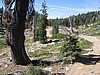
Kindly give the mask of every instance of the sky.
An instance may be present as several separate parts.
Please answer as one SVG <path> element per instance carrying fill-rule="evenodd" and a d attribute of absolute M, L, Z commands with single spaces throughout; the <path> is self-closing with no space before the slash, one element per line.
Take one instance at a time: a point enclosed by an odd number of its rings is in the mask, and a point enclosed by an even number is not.
<path fill-rule="evenodd" d="M 58 18 L 56 17 L 60 18 L 64 18 L 72 15 L 78 15 L 80 12 L 80 14 L 85 13 L 92 11 L 98 11 L 100 6 L 100 0 L 45 0 L 48 7 L 47 8 L 48 18 Z M 34 2 L 35 7 L 34 5 L 36 11 L 40 12 L 40 10 L 42 6 L 41 6 L 44 0 L 35 0 L 35 4 Z M 2 0 L 0 0 L 0 7 L 3 5 Z"/>

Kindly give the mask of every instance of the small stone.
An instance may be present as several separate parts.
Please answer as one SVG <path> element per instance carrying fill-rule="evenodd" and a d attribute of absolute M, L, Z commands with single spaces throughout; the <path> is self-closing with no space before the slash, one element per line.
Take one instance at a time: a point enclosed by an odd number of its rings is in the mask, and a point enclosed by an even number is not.
<path fill-rule="evenodd" d="M 91 73 L 94 73 L 94 71 L 91 71 Z"/>
<path fill-rule="evenodd" d="M 6 64 L 5 67 L 6 68 L 9 66 Z"/>

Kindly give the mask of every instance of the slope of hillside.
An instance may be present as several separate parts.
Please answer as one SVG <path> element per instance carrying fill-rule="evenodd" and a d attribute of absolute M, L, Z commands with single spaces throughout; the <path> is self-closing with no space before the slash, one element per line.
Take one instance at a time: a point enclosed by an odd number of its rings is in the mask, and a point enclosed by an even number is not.
<path fill-rule="evenodd" d="M 26 51 L 29 57 L 33 60 L 39 60 L 43 61 L 41 60 L 45 61 L 44 60 L 49 62 L 50 61 L 57 61 L 59 58 L 60 49 L 64 43 L 64 42 L 65 41 L 61 40 L 58 42 L 53 42 L 45 44 L 41 44 L 38 42 L 34 42 L 33 44 L 32 40 L 33 36 L 32 32 L 28 30 L 28 31 L 25 32 L 26 38 L 25 43 Z M 12 62 L 10 62 L 10 57 L 11 59 L 10 52 L 10 48 L 2 48 L 4 49 L 0 49 L 0 74 L 1 74 L 6 71 L 4 71 L 5 68 L 6 63 L 8 65 L 7 70 L 7 72 L 14 72 L 16 69 L 16 67 L 12 68 L 13 66 L 12 67 Z M 84 40 L 84 43 L 83 41 L 83 40 L 82 40 L 79 45 L 81 45 L 85 44 L 84 48 L 90 48 L 91 48 L 91 44 L 87 47 L 87 42 L 89 44 L 90 42 Z M 58 65 L 59 69 L 61 66 L 59 67 L 59 64 L 60 66 L 62 62 L 58 63 L 60 62 L 57 63 L 57 62 L 54 64 L 49 66 L 53 67 L 51 66 L 57 67 Z M 24 69 L 23 70 L 24 66 L 21 70 L 23 71 Z M 69 64 L 64 65 L 66 66 Z M 24 70 L 27 71 L 28 71 L 28 70 Z M 53 38 L 52 40 L 54 40 Z M 26 68 L 27 69 L 27 65 Z"/>
<path fill-rule="evenodd" d="M 95 23 L 84 30 L 84 34 L 86 35 L 93 36 L 100 36 L 100 22 L 96 22 L 98 23 Z"/>

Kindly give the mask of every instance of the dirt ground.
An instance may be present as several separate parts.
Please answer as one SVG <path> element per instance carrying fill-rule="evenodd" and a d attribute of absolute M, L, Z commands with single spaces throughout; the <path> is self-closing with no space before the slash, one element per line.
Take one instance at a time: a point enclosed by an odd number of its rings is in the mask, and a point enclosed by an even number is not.
<path fill-rule="evenodd" d="M 90 52 L 84 55 L 88 56 L 86 60 L 85 58 L 85 63 L 80 62 L 82 63 L 78 62 L 76 63 L 71 66 L 69 71 L 68 71 L 67 75 L 100 75 L 100 38 L 95 37 L 91 36 L 80 35 L 80 37 L 92 42 L 93 42 L 94 46 L 93 47 L 93 51 Z"/>
<path fill-rule="evenodd" d="M 72 65 L 71 64 L 71 68 L 70 66 L 69 69 L 66 73 L 66 75 L 100 75 L 100 38 L 95 37 L 91 36 L 80 35 L 79 37 L 83 38 L 89 41 L 93 42 L 93 44 L 94 44 L 92 48 L 94 50 L 84 55 L 88 58 L 84 58 L 84 61 L 83 59 L 79 59 L 83 61 L 79 62 L 78 62 Z M 50 33 L 51 29 L 48 28 L 50 30 L 48 30 Z M 3 64 L 0 64 L 1 67 L 0 66 L 0 70 L 1 68 L 2 66 L 1 65 Z M 48 36 L 51 36 L 51 34 L 48 34 Z M 3 69 L 1 70 L 0 71 L 3 71 Z"/>

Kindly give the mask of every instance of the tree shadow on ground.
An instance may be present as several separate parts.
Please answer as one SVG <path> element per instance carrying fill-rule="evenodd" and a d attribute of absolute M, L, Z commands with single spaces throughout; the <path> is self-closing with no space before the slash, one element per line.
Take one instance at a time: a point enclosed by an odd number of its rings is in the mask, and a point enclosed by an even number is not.
<path fill-rule="evenodd" d="M 94 65 L 99 62 L 100 62 L 100 55 L 95 55 L 92 54 L 88 55 L 83 55 L 77 58 L 76 62 L 78 62 L 82 63 L 86 65 Z"/>
<path fill-rule="evenodd" d="M 49 66 L 54 63 L 51 61 L 38 60 L 32 60 L 33 67 L 34 66 Z"/>
<path fill-rule="evenodd" d="M 74 63 L 77 62 L 87 65 L 95 65 L 96 63 L 100 63 L 100 55 L 95 55 L 92 54 L 88 55 L 83 55 L 78 57 L 74 62 Z M 50 65 L 62 62 L 62 60 L 60 60 L 53 62 L 55 61 L 51 61 L 37 60 L 32 60 L 33 67 L 34 66 L 50 66 Z"/>

